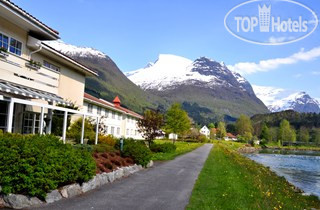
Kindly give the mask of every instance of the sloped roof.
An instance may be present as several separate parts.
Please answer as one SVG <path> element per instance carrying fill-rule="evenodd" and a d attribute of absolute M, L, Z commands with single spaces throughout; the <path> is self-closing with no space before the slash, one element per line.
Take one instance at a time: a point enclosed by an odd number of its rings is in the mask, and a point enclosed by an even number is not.
<path fill-rule="evenodd" d="M 53 29 L 39 20 L 35 17 L 9 0 L 0 0 L 0 2 L 16 14 L 17 14 L 22 18 L 38 26 L 39 27 L 51 36 L 52 38 L 57 39 L 59 38 L 59 32 Z"/>
<path fill-rule="evenodd" d="M 227 133 L 226 135 L 231 138 L 238 138 L 236 136 L 231 133 Z"/>
<path fill-rule="evenodd" d="M 136 113 L 135 112 L 120 106 L 115 106 L 114 104 L 103 99 L 99 99 L 87 93 L 84 93 L 84 100 L 94 102 L 97 104 L 102 106 L 103 107 L 107 108 L 124 113 L 128 115 L 132 116 L 136 118 L 142 118 L 144 117 Z M 120 99 L 119 100 L 120 102 Z"/>

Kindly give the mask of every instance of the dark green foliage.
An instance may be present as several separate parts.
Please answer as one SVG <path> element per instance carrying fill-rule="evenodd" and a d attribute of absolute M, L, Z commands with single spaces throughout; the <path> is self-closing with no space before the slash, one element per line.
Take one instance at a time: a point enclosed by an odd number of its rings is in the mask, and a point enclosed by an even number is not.
<path fill-rule="evenodd" d="M 150 150 L 145 144 L 143 141 L 125 140 L 124 139 L 124 144 L 123 149 L 122 156 L 127 157 L 131 157 L 135 162 L 136 163 L 145 167 L 150 161 L 152 156 L 152 154 Z"/>
<path fill-rule="evenodd" d="M 260 134 L 260 139 L 264 140 L 268 142 L 269 141 L 271 141 L 271 137 L 269 129 L 265 123 L 262 128 L 261 135 Z"/>
<path fill-rule="evenodd" d="M 292 126 L 296 129 L 298 129 L 303 126 L 307 128 L 311 128 L 315 127 L 320 128 L 320 114 L 312 113 L 300 113 L 290 110 L 286 111 L 267 114 L 260 114 L 256 115 L 251 118 L 254 125 L 255 124 L 262 123 L 266 123 L 268 127 L 278 127 L 283 119 L 285 119 L 289 121 Z"/>
<path fill-rule="evenodd" d="M 52 190 L 65 185 L 77 182 L 80 183 L 87 181 L 92 178 L 95 173 L 95 163 L 90 152 L 87 152 L 86 149 L 76 149 L 69 145 L 63 144 L 57 137 L 51 136 L 45 136 L 31 135 L 25 136 L 14 134 L 6 134 L 1 136 L 0 137 L 0 184 L 2 187 L 2 192 L 6 194 L 11 193 L 23 194 L 38 197 L 44 199 L 46 193 Z"/>
<path fill-rule="evenodd" d="M 80 143 L 81 137 L 82 119 L 83 118 L 79 118 L 79 119 L 75 121 L 67 132 L 67 137 L 70 138 L 71 138 L 77 141 L 77 143 Z M 89 140 L 88 143 L 93 144 L 95 140 L 95 129 L 93 124 L 87 119 L 85 119 L 85 125 L 84 134 L 84 138 Z"/>
<path fill-rule="evenodd" d="M 159 153 L 167 153 L 174 152 L 176 150 L 176 146 L 175 145 L 171 143 L 167 143 L 159 144 L 153 143 L 152 145 L 151 143 L 150 149 L 152 152 Z"/>
<path fill-rule="evenodd" d="M 99 144 L 92 146 L 94 152 L 102 153 L 105 152 L 115 152 L 116 150 L 115 148 L 105 143 L 101 143 L 101 145 L 99 142 Z"/>
<path fill-rule="evenodd" d="M 227 124 L 226 129 L 227 132 L 230 133 L 235 134 L 236 133 L 236 129 L 235 124 Z"/>
<path fill-rule="evenodd" d="M 150 110 L 146 110 L 144 113 L 144 114 L 143 118 L 138 120 L 137 125 L 140 133 L 142 133 L 142 136 L 148 141 L 149 145 L 150 146 L 152 142 L 155 138 L 163 135 L 163 133 L 161 129 L 164 124 L 163 116 L 161 113 Z"/>

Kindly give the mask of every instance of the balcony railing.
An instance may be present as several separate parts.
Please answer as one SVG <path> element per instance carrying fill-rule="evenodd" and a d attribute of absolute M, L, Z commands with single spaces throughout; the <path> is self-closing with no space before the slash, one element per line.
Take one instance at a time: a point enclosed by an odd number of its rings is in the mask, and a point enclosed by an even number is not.
<path fill-rule="evenodd" d="M 1 79 L 7 81 L 14 83 L 23 85 L 32 88 L 37 89 L 58 95 L 59 76 L 60 76 L 59 72 L 56 72 L 40 65 L 34 62 L 30 62 L 30 61 L 19 56 L 14 55 L 14 54 L 1 51 L 0 54 L 0 70 Z"/>

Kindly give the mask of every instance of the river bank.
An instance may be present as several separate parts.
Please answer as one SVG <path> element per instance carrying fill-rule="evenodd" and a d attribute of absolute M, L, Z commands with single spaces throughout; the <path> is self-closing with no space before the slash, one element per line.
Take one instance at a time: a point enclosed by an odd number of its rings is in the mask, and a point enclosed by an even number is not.
<path fill-rule="evenodd" d="M 292 185 L 283 177 L 278 176 L 268 168 L 251 160 L 235 151 L 244 145 L 232 142 L 216 142 L 201 172 L 194 188 L 188 209 L 309 209 L 313 208 L 320 209 L 320 200 L 315 196 L 308 196 L 304 195 Z"/>

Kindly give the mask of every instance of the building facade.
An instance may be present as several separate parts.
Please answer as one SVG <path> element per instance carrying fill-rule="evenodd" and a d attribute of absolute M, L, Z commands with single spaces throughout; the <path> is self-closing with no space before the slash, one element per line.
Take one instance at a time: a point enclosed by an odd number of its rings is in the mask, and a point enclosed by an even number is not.
<path fill-rule="evenodd" d="M 83 111 L 94 114 L 100 116 L 100 127 L 103 126 L 103 130 L 105 135 L 112 135 L 118 138 L 122 137 L 127 138 L 139 139 L 143 139 L 142 135 L 138 130 L 137 121 L 142 118 L 142 116 L 132 111 L 121 106 L 121 101 L 117 96 L 112 103 L 102 99 L 99 99 L 86 93 L 85 92 L 84 97 Z"/>
<path fill-rule="evenodd" d="M 10 1 L 8 0 L 0 0 L 0 129 L 9 132 L 17 132 L 26 134 L 31 133 L 51 133 L 52 113 L 55 110 L 61 110 L 65 115 L 72 114 L 85 115 L 98 117 L 92 114 L 58 107 L 56 105 L 72 102 L 77 106 L 82 106 L 85 84 L 85 78 L 88 76 L 96 76 L 97 74 L 93 71 L 45 44 L 44 41 L 50 41 L 59 39 L 59 33 L 43 23 Z"/>
<path fill-rule="evenodd" d="M 204 135 L 208 138 L 210 138 L 210 131 L 207 126 L 203 126 L 200 130 L 199 132 Z"/>

